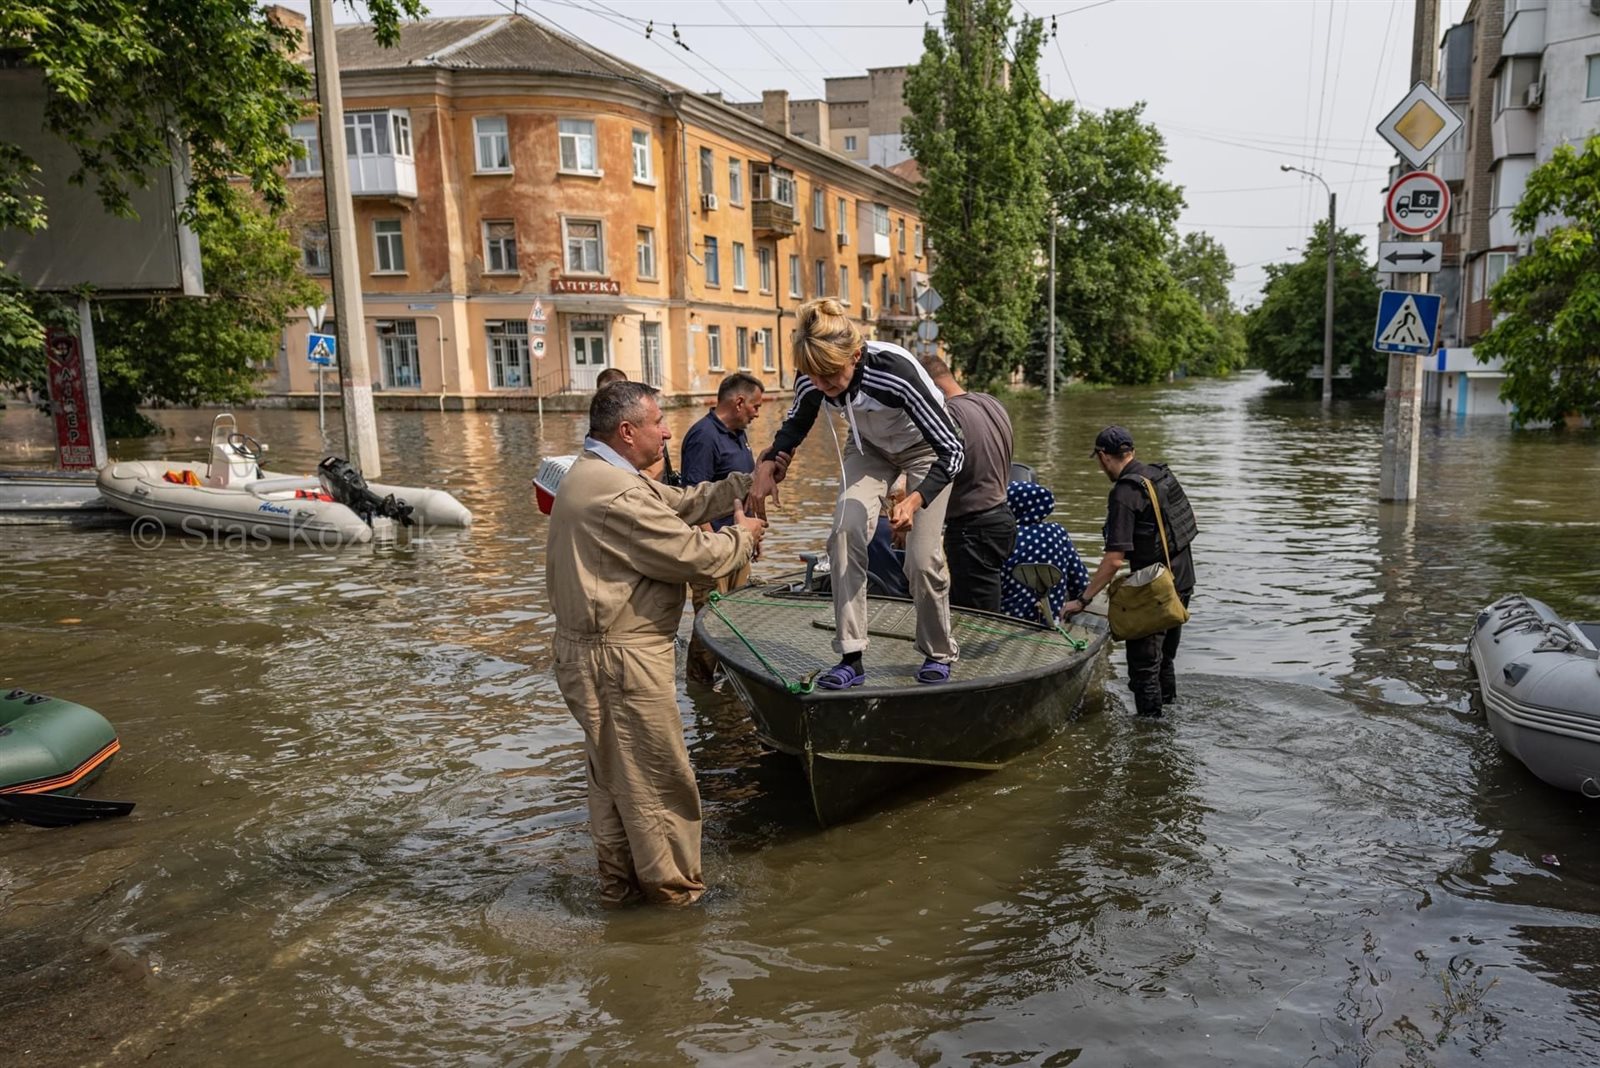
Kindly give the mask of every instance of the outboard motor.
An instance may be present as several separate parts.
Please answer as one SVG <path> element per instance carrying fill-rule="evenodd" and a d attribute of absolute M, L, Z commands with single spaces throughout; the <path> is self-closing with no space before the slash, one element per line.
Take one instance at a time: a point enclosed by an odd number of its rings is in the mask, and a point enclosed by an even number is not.
<path fill-rule="evenodd" d="M 346 459 L 329 455 L 318 464 L 319 479 L 325 492 L 335 500 L 349 508 L 370 525 L 374 516 L 392 519 L 407 527 L 415 525 L 411 515 L 413 507 L 396 498 L 392 493 L 381 497 L 372 491 L 358 469 Z"/>

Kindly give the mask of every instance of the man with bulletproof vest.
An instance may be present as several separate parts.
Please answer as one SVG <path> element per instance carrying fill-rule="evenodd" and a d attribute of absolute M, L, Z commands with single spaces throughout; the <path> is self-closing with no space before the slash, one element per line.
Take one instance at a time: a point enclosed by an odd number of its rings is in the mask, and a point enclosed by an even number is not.
<path fill-rule="evenodd" d="M 1165 564 L 1169 553 L 1174 586 L 1187 607 L 1196 580 L 1190 547 L 1198 529 L 1194 515 L 1179 481 L 1165 464 L 1141 462 L 1135 458 L 1134 441 L 1128 429 L 1112 424 L 1098 434 L 1092 455 L 1113 485 L 1108 498 L 1104 555 L 1081 598 L 1063 606 L 1063 616 L 1078 614 L 1109 583 L 1125 561 L 1134 572 L 1157 562 Z M 1181 636 L 1181 626 L 1126 642 L 1128 673 L 1138 716 L 1161 717 L 1163 705 L 1176 700 L 1175 659 Z M 1158 500 L 1168 548 L 1164 551 L 1149 488 Z"/>

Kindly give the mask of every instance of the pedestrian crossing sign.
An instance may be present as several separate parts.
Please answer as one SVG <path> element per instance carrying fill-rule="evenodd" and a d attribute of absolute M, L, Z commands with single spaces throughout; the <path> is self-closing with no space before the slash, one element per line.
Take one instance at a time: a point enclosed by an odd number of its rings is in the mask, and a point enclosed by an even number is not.
<path fill-rule="evenodd" d="M 332 367 L 336 361 L 336 336 L 313 333 L 308 335 L 307 346 L 307 361 L 314 366 L 323 367 Z"/>
<path fill-rule="evenodd" d="M 1379 352 L 1413 355 L 1430 355 L 1435 349 L 1442 302 L 1441 295 L 1384 290 L 1381 294 L 1373 344 L 1373 348 Z"/>

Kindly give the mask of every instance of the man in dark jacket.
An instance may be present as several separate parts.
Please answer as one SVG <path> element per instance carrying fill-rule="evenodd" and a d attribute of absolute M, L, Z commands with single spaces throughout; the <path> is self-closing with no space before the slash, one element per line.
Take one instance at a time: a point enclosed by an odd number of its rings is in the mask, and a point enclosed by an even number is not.
<path fill-rule="evenodd" d="M 1125 561 L 1135 571 L 1155 563 L 1170 563 L 1174 585 L 1186 607 L 1196 581 L 1190 545 L 1197 532 L 1195 518 L 1181 485 L 1165 464 L 1145 464 L 1136 459 L 1133 439 L 1128 429 L 1113 425 L 1102 430 L 1096 439 L 1092 455 L 1113 485 L 1108 498 L 1104 555 L 1081 598 L 1066 603 L 1063 616 L 1078 614 L 1112 579 Z M 1163 705 L 1176 700 L 1175 657 L 1179 646 L 1182 626 L 1126 642 L 1129 679 L 1139 716 L 1161 717 Z M 1161 522 L 1159 527 L 1151 493 L 1160 501 Z M 1166 546 L 1161 543 L 1164 529 Z"/>

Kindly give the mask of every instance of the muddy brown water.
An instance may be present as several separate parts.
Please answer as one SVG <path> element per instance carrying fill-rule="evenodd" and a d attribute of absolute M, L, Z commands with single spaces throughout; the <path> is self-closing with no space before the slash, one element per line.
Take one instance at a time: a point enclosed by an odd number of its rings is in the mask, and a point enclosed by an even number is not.
<path fill-rule="evenodd" d="M 1228 381 L 1011 399 L 1021 458 L 1035 462 L 1079 544 L 1094 551 L 1107 485 L 1086 455 L 1098 426 L 1117 420 L 1183 476 L 1201 521 L 1197 592 L 1181 658 L 1182 702 L 1162 725 L 1135 723 L 1121 678 L 1053 743 L 1006 770 L 921 791 L 849 825 L 818 831 L 810 822 L 792 765 L 763 751 L 731 696 L 695 689 L 680 701 L 706 804 L 707 903 L 691 911 L 600 912 L 585 825 L 582 746 L 550 675 L 541 518 L 527 488 L 539 456 L 571 451 L 583 421 L 574 415 L 397 413 L 379 416 L 386 481 L 444 486 L 475 510 L 473 530 L 335 551 L 173 541 L 142 549 L 124 532 L 1 527 L 0 679 L 98 708 L 120 728 L 125 752 L 92 792 L 139 802 L 131 818 L 61 831 L 0 825 L 0 1060 L 5 1063 L 738 1065 L 1587 1063 L 1600 1051 L 1600 873 L 1595 804 L 1545 788 L 1499 751 L 1473 706 L 1462 645 L 1475 610 L 1506 591 L 1524 590 L 1574 614 L 1600 618 L 1600 440 L 1513 433 L 1496 422 L 1425 423 L 1420 477 L 1428 493 L 1413 509 L 1376 504 L 1381 409 L 1278 401 L 1250 374 Z M 768 574 L 822 538 L 834 469 L 825 439 L 802 450 L 769 541 Z M 270 467 L 306 471 L 324 450 L 313 412 L 244 412 L 244 428 L 271 443 Z M 199 457 L 210 412 L 159 412 L 171 437 L 118 447 L 119 456 Z M 0 464 L 25 466 L 49 440 L 43 419 L 15 407 L 0 414 Z M 752 437 L 767 442 L 779 413 L 770 407 Z"/>

